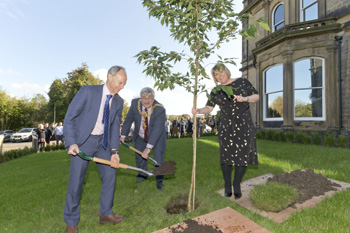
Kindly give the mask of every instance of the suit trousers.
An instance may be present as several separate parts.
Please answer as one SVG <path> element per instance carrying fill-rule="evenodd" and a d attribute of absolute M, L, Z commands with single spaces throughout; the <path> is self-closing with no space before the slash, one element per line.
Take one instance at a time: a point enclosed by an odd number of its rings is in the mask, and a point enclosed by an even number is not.
<path fill-rule="evenodd" d="M 136 164 L 137 167 L 147 171 L 148 167 L 147 160 L 142 157 L 142 156 L 135 152 L 135 156 Z M 147 144 L 144 140 L 144 139 L 139 136 L 137 136 L 135 142 L 135 148 L 140 151 L 143 152 L 145 149 Z M 162 164 L 164 161 L 164 154 L 155 147 L 152 148 L 154 158 L 158 163 Z M 142 181 L 146 179 L 147 179 L 147 175 L 145 173 L 139 172 L 138 171 L 137 180 L 138 181 Z M 157 182 L 164 180 L 164 175 L 157 175 L 155 176 Z"/>
<path fill-rule="evenodd" d="M 84 181 L 87 170 L 88 169 L 89 161 L 80 158 L 78 155 L 74 156 L 70 155 L 71 157 L 69 180 L 64 210 L 64 219 L 68 227 L 78 225 L 80 218 L 80 212 L 79 203 L 81 196 Z M 108 216 L 112 214 L 112 210 L 116 177 L 116 169 L 111 167 L 108 165 L 96 163 L 99 173 L 101 181 L 100 214 L 102 216 Z M 108 145 L 105 151 L 102 146 L 102 135 L 90 135 L 86 142 L 78 148 L 86 154 L 92 156 L 107 160 L 110 160 L 110 150 Z"/>

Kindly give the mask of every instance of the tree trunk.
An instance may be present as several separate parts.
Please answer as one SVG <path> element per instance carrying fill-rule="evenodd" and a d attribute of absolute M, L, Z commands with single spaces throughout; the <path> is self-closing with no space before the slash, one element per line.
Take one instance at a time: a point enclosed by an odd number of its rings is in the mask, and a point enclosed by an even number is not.
<path fill-rule="evenodd" d="M 193 163 L 191 180 L 191 184 L 189 193 L 188 206 L 188 211 L 190 212 L 194 210 L 195 208 L 195 195 L 196 173 L 196 159 L 197 137 L 197 123 L 196 116 L 196 112 L 193 116 L 194 125 L 193 130 L 194 131 L 193 136 Z M 196 3 L 196 13 L 197 19 L 196 30 L 196 50 L 195 71 L 195 83 L 194 87 L 193 108 L 197 110 L 197 91 L 198 82 L 199 60 L 199 53 L 200 49 L 199 45 L 200 39 L 199 41 L 198 30 L 199 30 L 198 25 L 198 6 Z"/>

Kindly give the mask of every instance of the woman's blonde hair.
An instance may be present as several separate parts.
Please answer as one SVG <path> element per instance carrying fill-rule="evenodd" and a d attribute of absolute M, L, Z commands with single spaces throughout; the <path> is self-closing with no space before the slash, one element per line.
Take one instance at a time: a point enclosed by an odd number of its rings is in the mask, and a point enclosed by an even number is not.
<path fill-rule="evenodd" d="M 212 68 L 211 72 L 213 79 L 216 85 L 218 84 L 217 80 L 216 80 L 214 72 L 217 71 L 219 71 L 223 69 L 225 71 L 229 78 L 231 77 L 231 73 L 229 69 L 222 63 L 218 63 Z"/>

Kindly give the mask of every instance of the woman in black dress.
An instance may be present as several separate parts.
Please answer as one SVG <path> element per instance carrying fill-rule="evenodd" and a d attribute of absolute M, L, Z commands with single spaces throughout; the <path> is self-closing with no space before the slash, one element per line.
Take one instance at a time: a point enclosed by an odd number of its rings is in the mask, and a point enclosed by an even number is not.
<path fill-rule="evenodd" d="M 39 124 L 37 129 L 38 141 L 38 149 L 39 151 L 43 151 L 43 148 L 44 150 L 46 139 L 45 141 L 46 135 L 46 131 L 43 124 Z"/>
<path fill-rule="evenodd" d="M 232 189 L 231 180 L 232 166 L 235 166 L 235 172 L 233 184 L 233 189 L 235 198 L 239 198 L 242 196 L 240 184 L 248 164 L 257 165 L 258 163 L 256 148 L 255 127 L 252 121 L 249 107 L 249 103 L 255 103 L 260 99 L 257 91 L 247 79 L 243 78 L 230 78 L 231 74 L 227 67 L 222 64 L 216 64 L 212 70 L 212 75 L 216 84 L 220 83 L 220 85 L 228 87 L 233 90 L 234 97 L 229 97 L 222 89 L 210 92 L 211 97 L 204 108 L 197 109 L 193 109 L 191 113 L 208 114 L 214 109 L 215 105 L 219 105 L 221 111 L 218 128 L 218 133 L 220 148 L 220 159 L 225 185 L 225 196 L 228 197 L 232 196 Z"/>

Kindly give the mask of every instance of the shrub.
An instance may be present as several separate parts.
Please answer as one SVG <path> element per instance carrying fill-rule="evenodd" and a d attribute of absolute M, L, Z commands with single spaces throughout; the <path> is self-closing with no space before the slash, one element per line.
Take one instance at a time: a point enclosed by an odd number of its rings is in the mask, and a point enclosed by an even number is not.
<path fill-rule="evenodd" d="M 0 163 L 6 162 L 6 159 L 5 155 L 0 152 Z"/>
<path fill-rule="evenodd" d="M 273 131 L 272 136 L 272 140 L 275 141 L 279 141 L 280 139 L 279 138 L 279 134 L 280 136 L 279 132 L 275 131 Z"/>
<path fill-rule="evenodd" d="M 279 140 L 282 142 L 286 142 L 286 136 L 284 132 L 280 131 L 279 134 Z"/>
<path fill-rule="evenodd" d="M 307 133 L 303 133 L 304 137 L 303 138 L 303 143 L 306 144 L 310 144 L 311 142 L 311 138 Z"/>
<path fill-rule="evenodd" d="M 61 150 L 65 150 L 65 145 L 66 144 L 62 143 L 58 145 L 58 149 Z"/>
<path fill-rule="evenodd" d="M 323 144 L 326 146 L 332 147 L 333 145 L 334 147 L 335 142 L 335 138 L 331 131 L 329 130 L 328 130 L 325 135 L 323 140 Z"/>
<path fill-rule="evenodd" d="M 347 148 L 348 146 L 348 138 L 344 135 L 340 134 L 338 137 L 337 141 L 337 145 L 338 147 L 342 147 Z"/>
<path fill-rule="evenodd" d="M 0 163 L 12 160 L 13 159 L 19 158 L 26 155 L 34 153 L 34 148 L 30 147 L 32 148 L 25 147 L 24 149 L 19 149 L 11 150 L 7 151 L 2 154 L 0 154 Z"/>
<path fill-rule="evenodd" d="M 261 139 L 265 139 L 266 137 L 266 131 L 263 129 L 260 130 L 261 134 Z"/>
<path fill-rule="evenodd" d="M 321 145 L 321 137 L 319 133 L 317 132 L 311 132 L 311 138 L 314 145 Z"/>
<path fill-rule="evenodd" d="M 52 146 L 49 144 L 47 144 L 44 149 L 46 149 L 44 150 L 49 152 L 51 150 Z"/>
<path fill-rule="evenodd" d="M 267 140 L 271 140 L 272 142 L 273 138 L 273 131 L 272 130 L 268 130 L 266 134 L 266 138 Z"/>
<path fill-rule="evenodd" d="M 297 143 L 303 143 L 303 138 L 304 136 L 302 132 L 300 131 L 299 131 L 295 134 L 294 139 Z"/>
<path fill-rule="evenodd" d="M 288 133 L 287 131 L 285 135 L 286 137 L 286 141 L 290 143 L 292 143 L 294 140 L 294 133 L 290 131 L 288 131 Z"/>
<path fill-rule="evenodd" d="M 262 139 L 262 135 L 260 130 L 256 132 L 256 138 L 258 139 Z"/>

